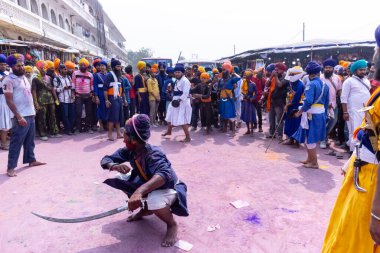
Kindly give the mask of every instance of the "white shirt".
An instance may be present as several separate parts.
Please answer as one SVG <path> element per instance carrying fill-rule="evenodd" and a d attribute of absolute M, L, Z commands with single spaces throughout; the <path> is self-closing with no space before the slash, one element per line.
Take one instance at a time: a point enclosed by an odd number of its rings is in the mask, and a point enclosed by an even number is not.
<path fill-rule="evenodd" d="M 71 91 L 72 85 L 71 79 L 67 76 L 65 77 L 61 77 L 63 76 L 59 75 L 53 80 L 54 88 L 57 91 L 59 100 L 62 103 L 73 103 L 72 95 Z M 64 89 L 64 87 L 70 87 L 70 89 Z M 59 82 L 58 80 L 59 77 Z"/>
<path fill-rule="evenodd" d="M 17 110 L 20 115 L 24 117 L 29 116 L 34 116 L 35 112 L 32 94 L 31 91 L 31 85 L 25 76 L 20 76 L 22 77 L 17 76 L 12 73 L 6 77 L 3 81 L 3 85 L 4 93 L 11 93 L 13 96 L 13 101 Z"/>
<path fill-rule="evenodd" d="M 336 100 L 336 96 L 338 91 L 342 89 L 342 83 L 340 79 L 337 75 L 334 74 L 328 79 L 324 77 L 326 76 L 322 75 L 321 76 L 321 80 L 327 84 L 329 88 L 329 99 L 331 105 L 332 103 L 332 107 L 335 109 L 337 105 Z"/>
<path fill-rule="evenodd" d="M 361 79 L 354 75 L 353 76 L 348 78 L 343 84 L 341 97 L 341 101 L 342 103 L 346 103 L 348 108 L 348 111 L 355 111 L 360 109 L 363 108 L 370 97 L 370 93 L 369 89 L 371 88 L 369 80 L 366 78 Z M 364 86 L 365 84 L 368 88 L 368 89 Z"/>

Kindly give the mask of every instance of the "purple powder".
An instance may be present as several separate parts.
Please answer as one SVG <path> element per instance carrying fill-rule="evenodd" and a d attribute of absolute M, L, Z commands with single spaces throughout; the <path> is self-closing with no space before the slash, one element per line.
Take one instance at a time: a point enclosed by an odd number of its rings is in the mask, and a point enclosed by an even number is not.
<path fill-rule="evenodd" d="M 290 213 L 295 213 L 300 211 L 297 210 L 293 210 L 285 208 L 281 208 L 282 211 Z"/>
<path fill-rule="evenodd" d="M 257 213 L 255 213 L 253 214 L 248 216 L 245 220 L 255 225 L 261 225 L 261 219 Z"/>

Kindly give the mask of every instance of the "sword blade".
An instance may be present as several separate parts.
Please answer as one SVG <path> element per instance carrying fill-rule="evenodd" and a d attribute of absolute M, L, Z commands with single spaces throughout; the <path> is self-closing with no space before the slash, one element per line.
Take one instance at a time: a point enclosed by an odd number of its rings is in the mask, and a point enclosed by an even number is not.
<path fill-rule="evenodd" d="M 90 221 L 102 218 L 109 216 L 128 210 L 128 202 L 127 204 L 114 209 L 110 210 L 109 211 L 94 215 L 80 218 L 71 218 L 67 219 L 65 218 L 57 218 L 45 216 L 32 212 L 32 214 L 40 218 L 44 219 L 48 221 L 60 223 L 78 223 Z"/>

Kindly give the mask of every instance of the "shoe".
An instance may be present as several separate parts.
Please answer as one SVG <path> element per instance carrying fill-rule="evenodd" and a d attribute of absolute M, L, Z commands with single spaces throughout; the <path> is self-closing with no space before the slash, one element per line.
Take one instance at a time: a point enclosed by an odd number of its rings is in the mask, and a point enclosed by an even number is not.
<path fill-rule="evenodd" d="M 274 136 L 270 134 L 267 134 L 266 137 L 268 139 L 275 137 Z"/>
<path fill-rule="evenodd" d="M 45 141 L 49 140 L 48 139 L 48 137 L 47 136 L 44 136 L 40 137 L 40 140 Z"/>
<path fill-rule="evenodd" d="M 323 140 L 320 144 L 320 148 L 322 149 L 326 149 L 327 147 L 325 140 L 324 142 Z"/>
<path fill-rule="evenodd" d="M 259 127 L 259 132 L 263 132 L 263 131 L 262 127 Z"/>
<path fill-rule="evenodd" d="M 277 136 L 277 138 L 280 144 L 283 140 L 283 136 Z"/>
<path fill-rule="evenodd" d="M 197 127 L 193 127 L 192 126 L 191 131 L 196 131 L 197 129 Z"/>
<path fill-rule="evenodd" d="M 62 138 L 62 135 L 58 134 L 54 134 L 56 135 L 53 135 L 50 137 L 55 138 Z"/>
<path fill-rule="evenodd" d="M 253 129 L 257 129 L 257 124 L 254 124 Z"/>
<path fill-rule="evenodd" d="M 88 132 L 89 134 L 93 134 L 94 132 L 91 128 Z"/>

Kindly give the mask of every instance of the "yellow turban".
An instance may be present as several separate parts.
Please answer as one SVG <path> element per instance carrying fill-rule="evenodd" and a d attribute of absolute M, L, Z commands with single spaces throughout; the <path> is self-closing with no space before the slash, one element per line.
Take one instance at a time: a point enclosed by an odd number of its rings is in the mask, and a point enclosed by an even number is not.
<path fill-rule="evenodd" d="M 32 66 L 28 66 L 30 65 L 26 66 L 25 66 L 24 70 L 25 68 L 25 72 L 32 73 L 33 69 Z"/>
<path fill-rule="evenodd" d="M 246 71 L 245 69 L 244 75 L 247 77 L 252 77 L 254 75 L 254 71 L 251 69 L 247 69 Z"/>
<path fill-rule="evenodd" d="M 52 61 L 48 60 L 45 61 L 45 66 L 46 70 L 49 69 L 54 68 L 54 63 Z"/>
<path fill-rule="evenodd" d="M 212 69 L 212 71 L 213 74 L 218 74 L 219 72 L 220 71 L 216 68 Z"/>
<path fill-rule="evenodd" d="M 137 64 L 138 71 L 139 70 L 141 70 L 146 67 L 146 63 L 143 61 L 139 61 Z"/>
<path fill-rule="evenodd" d="M 66 68 L 73 70 L 75 69 L 75 63 L 74 63 L 70 61 L 66 61 L 65 64 Z"/>
<path fill-rule="evenodd" d="M 86 67 L 90 66 L 89 65 L 89 61 L 87 59 L 83 58 L 82 57 L 79 61 L 79 65 L 84 64 L 85 64 Z"/>
<path fill-rule="evenodd" d="M 199 72 L 201 73 L 205 73 L 205 68 L 203 66 L 199 66 L 198 69 Z"/>
<path fill-rule="evenodd" d="M 59 60 L 61 59 L 57 58 L 54 60 L 54 68 L 57 69 L 58 69 L 58 65 L 59 66 L 61 61 Z"/>

